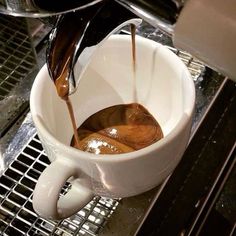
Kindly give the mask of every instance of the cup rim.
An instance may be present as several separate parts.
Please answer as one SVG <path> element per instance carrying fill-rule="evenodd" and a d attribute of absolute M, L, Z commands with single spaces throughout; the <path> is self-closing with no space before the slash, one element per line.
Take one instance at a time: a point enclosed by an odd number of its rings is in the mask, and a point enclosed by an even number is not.
<path fill-rule="evenodd" d="M 55 143 L 55 145 L 67 150 L 68 153 L 71 153 L 72 156 L 78 156 L 78 158 L 89 160 L 93 160 L 97 162 L 115 162 L 126 161 L 131 160 L 135 158 L 145 156 L 148 149 L 148 153 L 154 152 L 171 142 L 180 132 L 184 130 L 186 126 L 191 119 L 194 108 L 195 102 L 195 89 L 193 80 L 185 64 L 181 60 L 180 58 L 167 48 L 159 43 L 149 39 L 139 36 L 140 40 L 144 40 L 143 42 L 151 43 L 156 46 L 165 47 L 177 60 L 175 61 L 182 66 L 187 78 L 186 78 L 189 84 L 190 91 L 189 92 L 191 98 L 191 102 L 188 102 L 188 105 L 186 115 L 183 115 L 175 126 L 170 133 L 160 140 L 148 146 L 138 150 L 131 152 L 127 153 L 115 154 L 101 154 L 97 155 L 92 153 L 89 153 L 76 149 L 61 142 L 43 125 L 39 118 L 37 114 L 36 104 L 37 98 L 37 84 L 41 83 L 42 77 L 49 76 L 46 64 L 41 68 L 36 77 L 33 85 L 31 90 L 30 99 L 30 108 L 33 120 L 37 128 L 38 129 L 46 135 L 50 143 Z M 108 40 L 125 40 L 130 39 L 130 35 L 111 35 Z"/>

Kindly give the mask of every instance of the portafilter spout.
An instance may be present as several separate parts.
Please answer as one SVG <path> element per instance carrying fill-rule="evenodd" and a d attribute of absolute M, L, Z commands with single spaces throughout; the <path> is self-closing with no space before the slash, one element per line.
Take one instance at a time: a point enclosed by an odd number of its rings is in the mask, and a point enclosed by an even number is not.
<path fill-rule="evenodd" d="M 82 74 L 85 71 L 86 67 L 90 61 L 91 57 L 95 51 L 110 35 L 119 30 L 126 25 L 131 24 L 137 25 L 141 23 L 141 19 L 119 4 L 114 1 L 103 1 L 103 2 L 81 10 L 80 11 L 72 12 L 60 16 L 50 36 L 46 59 L 50 76 L 55 81 L 61 74 L 66 73 L 68 86 L 67 96 L 75 92 Z M 76 71 L 76 77 L 74 74 L 74 67 L 77 62 Z"/>

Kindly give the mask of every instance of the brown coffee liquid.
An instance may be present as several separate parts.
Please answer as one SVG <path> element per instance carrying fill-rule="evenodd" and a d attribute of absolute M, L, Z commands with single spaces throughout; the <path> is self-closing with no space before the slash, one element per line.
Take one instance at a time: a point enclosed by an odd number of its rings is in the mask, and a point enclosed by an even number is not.
<path fill-rule="evenodd" d="M 164 137 L 160 126 L 156 120 L 148 111 L 148 110 L 141 105 L 132 103 L 133 104 L 122 104 L 109 107 L 97 112 L 88 118 L 78 129 L 79 143 L 76 143 L 74 137 L 72 140 L 70 145 L 83 151 L 98 154 L 117 154 L 130 152 L 144 148 L 154 143 Z"/>

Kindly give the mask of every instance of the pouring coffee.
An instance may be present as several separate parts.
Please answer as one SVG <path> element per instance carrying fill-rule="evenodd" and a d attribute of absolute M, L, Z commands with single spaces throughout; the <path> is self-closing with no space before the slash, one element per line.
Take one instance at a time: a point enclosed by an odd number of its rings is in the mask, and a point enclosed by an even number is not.
<path fill-rule="evenodd" d="M 109 2 L 95 7 L 91 10 L 90 8 L 89 15 L 86 11 L 71 13 L 63 17 L 59 20 L 58 25 L 53 32 L 51 38 L 51 42 L 47 54 L 48 68 L 57 90 L 58 96 L 62 98 L 66 102 L 71 119 L 74 132 L 73 146 L 82 150 L 87 150 L 96 153 L 120 153 L 133 151 L 140 148 L 130 147 L 125 140 L 130 137 L 134 140 L 136 135 L 141 132 L 139 136 L 144 137 L 139 145 L 137 140 L 137 146 L 144 147 L 162 138 L 163 136 L 160 126 L 146 109 L 142 106 L 138 104 L 126 105 L 118 105 L 101 111 L 94 115 L 85 123 L 93 125 L 86 128 L 87 134 L 86 141 L 82 140 L 78 134 L 72 105 L 68 96 L 72 93 L 71 86 L 79 82 L 74 80 L 73 68 L 76 60 L 85 67 L 89 60 L 87 57 L 87 62 L 81 62 L 81 54 L 90 47 L 100 41 L 100 45 L 114 30 L 114 28 L 121 28 L 122 23 L 130 24 L 130 17 L 133 15 L 128 12 L 120 16 L 117 15 L 113 23 L 107 21 L 110 13 L 114 18 L 115 12 L 119 12 L 119 5 L 113 2 Z M 135 57 L 135 26 L 132 22 L 131 27 L 133 71 L 135 81 Z M 102 124 L 103 131 L 92 128 L 97 123 Z M 96 27 L 96 37 L 94 37 L 93 24 L 102 25 L 102 28 Z M 114 122 L 106 122 L 111 119 L 110 114 L 116 114 L 116 116 L 113 115 Z M 77 78 L 80 79 L 82 72 L 86 69 L 81 66 L 81 71 Z M 116 132 L 116 136 L 110 134 L 107 130 L 112 130 Z M 150 131 L 150 126 L 154 131 L 151 136 L 147 136 Z M 126 135 L 127 137 L 120 143 L 120 137 Z M 89 148 L 88 143 L 93 144 L 96 148 Z M 134 87 L 134 102 L 136 102 L 136 92 Z M 61 42 L 61 38 L 67 36 L 67 40 Z M 79 133 L 85 128 L 78 128 Z M 77 88 L 73 87 L 74 91 Z M 97 146 L 100 142 L 100 147 Z"/>

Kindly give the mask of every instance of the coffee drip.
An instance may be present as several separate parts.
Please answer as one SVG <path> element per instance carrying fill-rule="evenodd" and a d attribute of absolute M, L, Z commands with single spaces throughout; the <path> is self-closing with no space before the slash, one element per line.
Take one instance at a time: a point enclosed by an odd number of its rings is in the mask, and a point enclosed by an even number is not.
<path fill-rule="evenodd" d="M 80 62 L 80 57 L 84 50 L 92 46 L 94 42 L 99 41 L 109 32 L 116 26 L 117 19 L 115 24 L 109 23 L 107 29 L 102 23 L 107 18 L 106 13 L 104 19 L 104 13 L 110 12 L 111 8 L 115 9 L 113 4 L 104 5 L 100 4 L 100 7 L 95 6 L 92 12 L 90 8 L 89 14 L 84 13 L 70 13 L 59 20 L 58 27 L 56 27 L 52 35 L 56 35 L 51 42 L 47 53 L 48 65 L 50 75 L 53 80 L 59 97 L 65 101 L 69 112 L 74 134 L 72 144 L 72 146 L 82 150 L 105 154 L 112 153 L 122 153 L 137 150 L 149 145 L 163 137 L 163 134 L 158 123 L 146 109 L 137 103 L 137 95 L 135 86 L 136 70 L 135 25 L 131 23 L 132 54 L 134 103 L 127 105 L 119 105 L 105 109 L 91 116 L 77 131 L 77 127 L 72 105 L 69 97 L 70 93 L 71 83 L 76 87 L 74 77 L 73 70 L 76 59 Z M 93 25 L 95 20 L 101 22 L 95 24 L 103 27 L 96 29 L 96 35 L 93 31 Z M 103 126 L 102 130 L 93 129 L 97 122 L 101 122 Z M 113 114 L 117 114 L 117 117 L 112 116 L 115 123 L 107 122 L 112 118 L 108 115 L 112 112 Z M 88 145 L 94 143 L 97 147 L 99 143 L 103 143 L 99 148 L 93 149 Z M 138 132 L 144 140 L 135 142 Z M 111 132 L 106 131 L 112 129 L 117 135 L 110 136 Z M 90 124 L 90 127 L 84 128 L 84 124 Z M 87 39 L 88 34 L 95 36 L 93 38 L 89 37 Z M 131 17 L 126 15 L 121 21 L 125 18 Z M 101 120 L 101 115 L 106 118 Z M 131 141 L 127 141 L 129 136 Z M 127 117 L 125 114 L 129 114 Z"/>
<path fill-rule="evenodd" d="M 132 59 L 133 75 L 133 102 L 137 103 L 138 99 L 137 98 L 136 81 L 136 44 L 135 40 L 136 30 L 136 26 L 133 24 L 131 24 L 130 27 L 131 34 L 132 50 Z"/>

